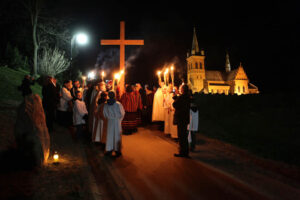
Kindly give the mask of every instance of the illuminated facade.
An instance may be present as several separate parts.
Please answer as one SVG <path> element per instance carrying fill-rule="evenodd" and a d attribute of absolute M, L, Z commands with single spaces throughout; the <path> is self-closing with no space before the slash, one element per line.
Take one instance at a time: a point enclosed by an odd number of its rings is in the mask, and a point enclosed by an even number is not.
<path fill-rule="evenodd" d="M 199 92 L 207 94 L 209 93 L 214 94 L 239 94 L 237 95 L 246 94 L 255 94 L 259 93 L 258 88 L 254 85 L 250 83 L 242 64 L 236 69 L 232 70 L 230 65 L 229 56 L 230 55 L 226 54 L 225 71 L 213 70 L 206 70 L 205 62 L 205 58 L 204 51 L 199 49 L 195 28 L 194 33 L 191 53 L 187 55 L 187 78 L 189 87 L 194 93 Z"/>

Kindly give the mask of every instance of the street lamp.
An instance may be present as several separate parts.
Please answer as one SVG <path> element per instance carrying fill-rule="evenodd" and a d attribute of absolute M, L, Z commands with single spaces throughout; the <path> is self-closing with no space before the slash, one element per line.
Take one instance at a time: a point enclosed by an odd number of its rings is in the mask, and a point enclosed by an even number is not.
<path fill-rule="evenodd" d="M 83 33 L 79 33 L 74 35 L 73 36 L 71 40 L 70 58 L 70 78 L 71 76 L 71 70 L 73 62 L 72 63 L 73 59 L 73 48 L 75 47 L 73 47 L 75 43 L 79 44 L 80 45 L 84 45 L 88 43 L 88 38 L 87 34 Z"/>

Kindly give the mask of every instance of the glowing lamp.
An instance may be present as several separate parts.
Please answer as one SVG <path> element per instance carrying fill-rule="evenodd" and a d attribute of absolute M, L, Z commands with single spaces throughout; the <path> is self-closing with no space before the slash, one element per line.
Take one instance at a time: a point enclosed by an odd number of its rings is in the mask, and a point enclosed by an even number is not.
<path fill-rule="evenodd" d="M 82 33 L 80 33 L 76 35 L 76 42 L 81 45 L 83 45 L 87 43 L 88 42 L 88 38 L 86 34 Z"/>
<path fill-rule="evenodd" d="M 59 158 L 59 156 L 57 152 L 55 150 L 54 156 L 53 154 L 53 158 L 54 162 L 58 162 Z"/>
<path fill-rule="evenodd" d="M 88 79 L 94 79 L 95 77 L 95 73 L 96 72 L 92 71 L 88 73 Z"/>

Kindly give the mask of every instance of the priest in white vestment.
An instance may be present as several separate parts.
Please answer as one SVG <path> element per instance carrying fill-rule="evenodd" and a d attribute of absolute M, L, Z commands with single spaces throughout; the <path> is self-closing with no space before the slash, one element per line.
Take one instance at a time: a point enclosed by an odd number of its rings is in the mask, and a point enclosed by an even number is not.
<path fill-rule="evenodd" d="M 165 87 L 164 82 L 160 82 L 160 88 L 158 88 L 154 95 L 153 104 L 152 119 L 153 123 L 155 121 L 164 121 L 164 108 L 163 103 L 164 99 Z"/>
<path fill-rule="evenodd" d="M 111 90 L 108 94 L 109 98 L 105 104 L 104 103 L 103 111 L 103 115 L 104 117 L 107 121 L 107 132 L 106 145 L 105 149 L 106 151 L 105 155 L 110 156 L 112 153 L 113 150 L 115 152 L 117 157 L 121 155 L 121 136 L 122 132 L 121 121 L 123 120 L 125 113 L 125 111 L 121 103 L 115 100 L 115 93 Z"/>

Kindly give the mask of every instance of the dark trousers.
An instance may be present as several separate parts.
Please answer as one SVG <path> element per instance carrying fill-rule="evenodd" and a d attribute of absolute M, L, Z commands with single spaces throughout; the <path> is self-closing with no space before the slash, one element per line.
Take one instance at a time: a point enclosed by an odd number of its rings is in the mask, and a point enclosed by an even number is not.
<path fill-rule="evenodd" d="M 47 109 L 47 110 L 45 109 L 46 124 L 49 132 L 53 131 L 53 123 L 55 119 L 55 109 Z"/>
<path fill-rule="evenodd" d="M 190 154 L 189 153 L 188 135 L 187 126 L 189 124 L 183 123 L 178 123 L 177 126 L 178 135 L 179 145 L 179 154 L 186 155 Z"/>
<path fill-rule="evenodd" d="M 191 131 L 191 138 L 190 149 L 193 150 L 195 149 L 196 143 L 196 132 L 198 131 Z"/>

